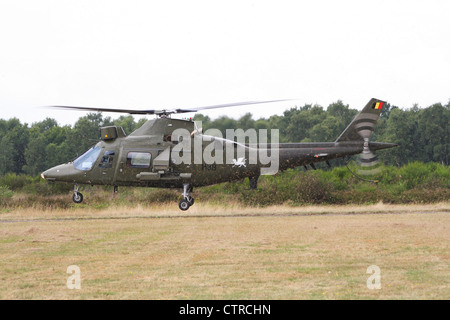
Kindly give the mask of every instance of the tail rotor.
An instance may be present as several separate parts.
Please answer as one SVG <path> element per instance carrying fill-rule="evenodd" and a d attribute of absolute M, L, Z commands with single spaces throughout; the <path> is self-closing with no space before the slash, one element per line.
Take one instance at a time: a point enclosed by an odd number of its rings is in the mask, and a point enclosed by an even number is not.
<path fill-rule="evenodd" d="M 348 165 L 349 161 L 347 161 L 347 168 L 357 177 L 365 181 L 376 182 L 375 178 L 381 170 L 378 157 L 371 148 L 370 138 L 374 130 L 376 124 L 380 116 L 384 102 L 377 99 L 371 99 L 363 109 L 354 119 L 336 141 L 336 142 L 347 141 L 360 141 L 363 145 L 363 150 L 356 158 L 352 171 Z"/>

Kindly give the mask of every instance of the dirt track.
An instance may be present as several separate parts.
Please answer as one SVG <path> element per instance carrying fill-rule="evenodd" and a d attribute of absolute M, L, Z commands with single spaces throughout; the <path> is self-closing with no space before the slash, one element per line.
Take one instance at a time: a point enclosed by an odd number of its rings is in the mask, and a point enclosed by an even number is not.
<path fill-rule="evenodd" d="M 196 205 L 186 212 L 182 212 L 174 208 L 161 207 L 156 206 L 152 208 L 114 208 L 106 210 L 87 210 L 79 209 L 75 211 L 71 210 L 63 210 L 47 211 L 27 209 L 25 210 L 16 210 L 6 213 L 0 215 L 0 223 L 25 222 L 63 221 L 84 220 L 118 220 L 141 219 L 186 219 L 199 218 L 248 217 L 279 217 L 345 215 L 375 215 L 398 214 L 427 214 L 450 213 L 450 203 L 437 203 L 439 204 L 417 205 L 391 205 L 381 204 L 362 206 L 316 206 L 294 207 L 283 206 L 260 208 L 247 208 L 235 207 L 229 208 L 214 207 L 207 205 Z"/>
<path fill-rule="evenodd" d="M 368 215 L 409 214 L 437 214 L 449 212 L 448 210 L 439 210 L 437 211 L 406 211 L 400 212 L 396 211 L 392 212 L 343 212 L 339 213 L 333 212 L 311 213 L 285 213 L 279 214 L 275 213 L 271 214 L 267 213 L 259 214 L 232 214 L 226 215 L 216 214 L 172 215 L 168 215 L 160 216 L 156 215 L 144 216 L 145 215 L 137 216 L 123 216 L 79 217 L 55 218 L 49 218 L 17 219 L 0 219 L 0 223 L 28 222 L 33 223 L 37 222 L 56 221 L 77 221 L 100 220 L 119 220 L 142 219 L 182 219 L 205 218 L 228 218 L 251 217 L 257 217 L 261 218 L 268 217 L 291 217 L 310 216 L 357 215 Z"/>

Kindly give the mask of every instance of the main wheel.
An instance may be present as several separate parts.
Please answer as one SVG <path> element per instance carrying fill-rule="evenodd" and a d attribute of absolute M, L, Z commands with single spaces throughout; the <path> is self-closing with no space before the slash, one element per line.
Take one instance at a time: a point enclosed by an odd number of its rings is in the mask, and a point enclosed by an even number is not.
<path fill-rule="evenodd" d="M 183 211 L 185 211 L 189 209 L 190 205 L 188 201 L 184 199 L 180 201 L 179 204 L 179 208 Z"/>
<path fill-rule="evenodd" d="M 187 202 L 188 200 L 189 206 L 190 206 L 194 205 L 195 201 L 193 197 L 188 197 Z"/>
<path fill-rule="evenodd" d="M 73 202 L 77 203 L 78 204 L 83 202 L 83 195 L 81 193 L 77 192 L 76 191 L 73 195 Z"/>

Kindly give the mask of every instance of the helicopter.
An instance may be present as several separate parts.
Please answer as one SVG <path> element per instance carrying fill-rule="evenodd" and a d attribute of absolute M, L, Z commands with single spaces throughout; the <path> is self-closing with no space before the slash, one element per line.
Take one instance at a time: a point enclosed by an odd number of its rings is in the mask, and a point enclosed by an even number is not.
<path fill-rule="evenodd" d="M 273 103 L 287 100 L 257 101 L 242 102 L 186 109 L 139 110 L 64 106 L 51 106 L 62 109 L 104 112 L 115 112 L 142 115 L 155 115 L 156 118 L 148 120 L 139 128 L 127 136 L 121 126 L 100 127 L 101 140 L 85 153 L 73 161 L 49 169 L 41 174 L 42 178 L 50 182 L 62 182 L 74 184 L 73 201 L 80 204 L 83 200 L 79 185 L 106 185 L 114 187 L 114 192 L 118 192 L 118 186 L 125 186 L 163 188 L 178 188 L 183 190 L 179 206 L 182 211 L 188 210 L 195 202 L 192 193 L 194 188 L 249 178 L 250 189 L 258 189 L 258 178 L 262 175 L 273 174 L 290 168 L 311 166 L 315 170 L 315 163 L 324 162 L 331 167 L 329 160 L 348 157 L 360 154 L 362 166 L 371 166 L 378 161 L 374 151 L 395 147 L 394 143 L 374 142 L 369 141 L 382 110 L 385 101 L 372 98 L 334 142 L 294 143 L 278 143 L 277 130 L 272 130 L 270 144 L 267 131 L 263 133 L 258 142 L 258 131 L 235 131 L 225 138 L 215 132 L 205 132 L 191 119 L 175 119 L 170 116 L 176 114 L 197 112 L 203 110 L 266 103 Z"/>

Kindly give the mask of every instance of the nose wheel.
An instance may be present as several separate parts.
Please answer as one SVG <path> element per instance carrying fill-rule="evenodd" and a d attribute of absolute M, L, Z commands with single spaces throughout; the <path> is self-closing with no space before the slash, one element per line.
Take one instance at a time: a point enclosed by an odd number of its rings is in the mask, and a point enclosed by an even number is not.
<path fill-rule="evenodd" d="M 195 200 L 194 199 L 190 194 L 193 190 L 193 187 L 189 184 L 184 184 L 183 187 L 183 198 L 179 203 L 179 207 L 182 211 L 186 211 L 193 205 L 194 205 Z"/>
<path fill-rule="evenodd" d="M 74 193 L 72 198 L 74 203 L 76 203 L 78 204 L 83 202 L 83 197 L 82 193 L 79 192 L 79 186 L 75 185 L 74 189 Z"/>

